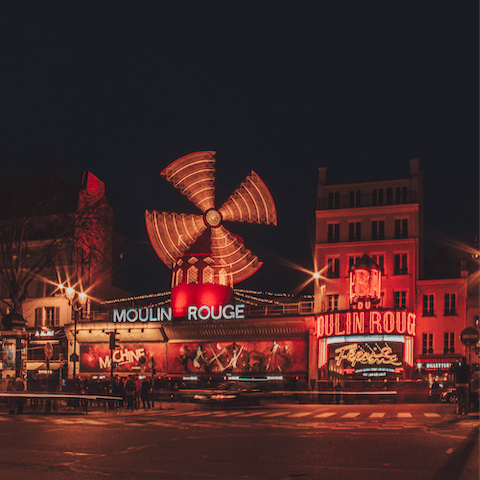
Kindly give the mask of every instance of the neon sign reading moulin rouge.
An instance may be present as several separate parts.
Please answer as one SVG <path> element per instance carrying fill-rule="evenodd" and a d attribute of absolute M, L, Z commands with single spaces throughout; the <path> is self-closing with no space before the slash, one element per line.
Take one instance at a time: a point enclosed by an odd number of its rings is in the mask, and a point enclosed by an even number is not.
<path fill-rule="evenodd" d="M 149 307 L 151 308 L 138 309 L 134 308 L 118 310 L 116 308 L 113 312 L 113 321 L 116 323 L 122 323 L 129 322 L 133 323 L 138 321 L 143 322 L 160 322 L 172 320 L 172 307 L 167 309 L 158 307 Z M 239 319 L 244 318 L 244 304 L 238 304 L 236 305 L 214 306 L 189 306 L 187 312 L 187 320 L 202 320 Z"/>
<path fill-rule="evenodd" d="M 353 311 L 338 313 L 321 315 L 317 316 L 317 337 L 343 336 L 363 334 L 406 334 L 415 336 L 416 318 L 415 314 L 410 312 L 390 311 L 373 311 Z"/>

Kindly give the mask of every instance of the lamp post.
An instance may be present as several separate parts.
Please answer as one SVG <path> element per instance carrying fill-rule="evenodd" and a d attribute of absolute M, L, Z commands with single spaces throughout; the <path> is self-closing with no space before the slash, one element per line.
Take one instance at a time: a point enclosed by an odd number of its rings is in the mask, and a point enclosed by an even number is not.
<path fill-rule="evenodd" d="M 65 292 L 66 297 L 68 301 L 74 312 L 74 350 L 72 355 L 70 358 L 72 362 L 73 359 L 73 379 L 76 380 L 76 365 L 78 360 L 78 356 L 76 352 L 77 338 L 77 320 L 79 312 L 83 314 L 83 308 L 86 304 L 87 300 L 87 295 L 83 292 L 77 293 L 72 287 L 68 287 Z M 79 297 L 74 301 L 75 296 Z"/>

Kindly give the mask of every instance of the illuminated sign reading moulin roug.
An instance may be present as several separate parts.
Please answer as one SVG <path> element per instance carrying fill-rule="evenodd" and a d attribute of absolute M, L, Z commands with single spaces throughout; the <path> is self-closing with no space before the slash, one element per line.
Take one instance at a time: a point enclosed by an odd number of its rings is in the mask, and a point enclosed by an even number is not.
<path fill-rule="evenodd" d="M 172 308 L 153 307 L 139 309 L 134 308 L 118 310 L 114 308 L 113 315 L 113 321 L 116 323 L 134 323 L 138 321 L 143 322 L 160 322 L 172 320 Z M 222 306 L 208 306 L 204 305 L 199 307 L 195 306 L 189 306 L 187 310 L 187 320 L 221 320 L 240 319 L 244 318 L 244 304 L 230 305 Z"/>
<path fill-rule="evenodd" d="M 414 313 L 403 311 L 390 311 L 372 310 L 370 311 L 352 311 L 318 315 L 317 318 L 317 337 L 324 337 L 366 334 L 405 334 L 415 336 L 416 318 Z"/>

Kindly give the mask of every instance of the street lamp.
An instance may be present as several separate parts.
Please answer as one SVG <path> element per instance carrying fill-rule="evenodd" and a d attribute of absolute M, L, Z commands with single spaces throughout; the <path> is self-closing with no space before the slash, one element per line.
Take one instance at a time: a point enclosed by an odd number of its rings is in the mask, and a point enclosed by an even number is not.
<path fill-rule="evenodd" d="M 65 292 L 66 297 L 68 301 L 74 312 L 74 350 L 72 355 L 70 358 L 72 362 L 73 359 L 73 378 L 75 381 L 76 375 L 76 365 L 78 360 L 78 356 L 76 352 L 77 338 L 77 320 L 79 312 L 82 313 L 82 308 L 86 305 L 87 299 L 87 295 L 83 292 L 77 293 L 72 287 L 68 287 Z M 74 302 L 75 295 L 79 298 Z"/>

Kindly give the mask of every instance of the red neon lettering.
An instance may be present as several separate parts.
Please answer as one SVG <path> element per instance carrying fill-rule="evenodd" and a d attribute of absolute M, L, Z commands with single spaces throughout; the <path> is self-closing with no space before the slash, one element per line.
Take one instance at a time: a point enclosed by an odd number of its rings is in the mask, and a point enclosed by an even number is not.
<path fill-rule="evenodd" d="M 407 328 L 406 323 L 406 319 L 407 317 L 406 312 L 396 312 L 396 328 L 398 333 L 403 334 L 405 333 Z"/>
<path fill-rule="evenodd" d="M 353 333 L 355 334 L 364 333 L 365 326 L 364 319 L 364 312 L 354 312 L 353 315 L 353 322 L 354 320 L 353 329 Z"/>
<path fill-rule="evenodd" d="M 384 313 L 383 320 L 383 326 L 385 333 L 391 333 L 394 331 L 395 327 L 395 317 L 393 312 L 388 311 Z"/>
<path fill-rule="evenodd" d="M 416 322 L 416 318 L 415 314 L 411 313 L 408 313 L 407 320 L 407 326 L 408 334 L 414 336 L 415 334 L 415 329 L 416 325 L 415 320 Z"/>
<path fill-rule="evenodd" d="M 371 312 L 370 313 L 370 320 L 369 333 L 372 334 L 377 333 L 382 334 L 382 328 L 380 323 L 381 321 L 381 316 L 379 312 L 375 312 L 373 311 Z M 375 329 L 377 330 L 375 333 Z"/>
<path fill-rule="evenodd" d="M 346 316 L 346 333 L 347 335 L 351 335 L 352 319 L 351 314 L 349 311 Z"/>
<path fill-rule="evenodd" d="M 332 314 L 325 316 L 325 335 L 327 336 L 331 336 L 333 335 L 334 327 L 334 315 Z"/>
<path fill-rule="evenodd" d="M 335 314 L 335 335 L 345 335 L 345 330 L 340 330 L 340 314 Z"/>

